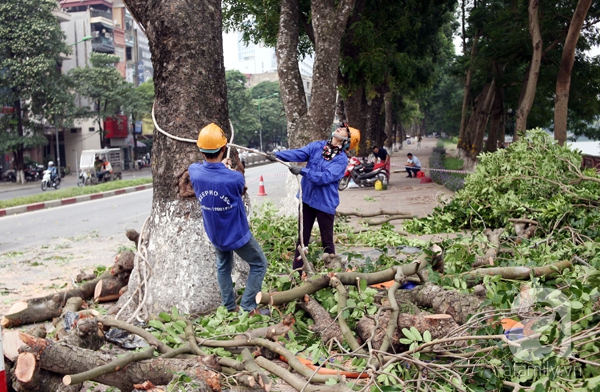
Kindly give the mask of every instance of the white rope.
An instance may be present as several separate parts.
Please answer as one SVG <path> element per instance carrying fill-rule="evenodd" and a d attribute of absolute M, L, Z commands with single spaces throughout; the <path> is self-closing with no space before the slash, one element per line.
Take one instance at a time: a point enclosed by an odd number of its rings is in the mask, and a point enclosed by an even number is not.
<path fill-rule="evenodd" d="M 144 235 L 146 230 L 146 226 L 150 216 L 148 216 L 144 222 L 138 241 L 136 254 L 134 260 L 134 269 L 137 274 L 139 285 L 116 315 L 114 319 L 118 319 L 122 312 L 127 309 L 137 293 L 139 302 L 138 306 L 128 320 L 126 320 L 129 324 L 135 317 L 140 321 L 144 321 L 139 317 L 139 313 L 143 306 L 144 307 L 144 311 L 147 315 L 147 311 L 145 308 L 145 304 L 148 290 L 147 290 L 149 274 L 147 269 L 151 269 L 147 259 L 147 249 L 144 243 Z M 140 274 L 140 269 L 143 269 L 144 278 L 142 281 Z M 142 287 L 146 285 L 146 289 L 142 295 Z M 140 257 L 145 262 L 140 265 Z"/>
<path fill-rule="evenodd" d="M 303 216 L 302 211 L 302 192 L 300 179 L 298 177 L 299 189 L 299 201 L 300 205 L 299 212 L 299 235 L 300 243 L 302 251 L 306 254 L 307 248 L 304 247 L 304 241 L 302 231 L 303 230 L 302 221 Z M 153 103 L 152 112 L 152 117 L 154 124 L 155 128 L 160 132 L 166 136 L 175 140 L 185 142 L 196 143 L 196 140 L 194 140 L 178 137 L 170 134 L 162 129 L 158 124 L 155 117 L 154 110 L 154 105 Z M 229 121 L 231 129 L 232 135 L 230 141 L 228 145 L 242 150 L 267 156 L 267 153 L 262 152 L 258 150 L 249 148 L 242 146 L 237 145 L 233 143 L 234 133 L 234 129 L 231 121 Z M 289 168 L 292 165 L 279 159 L 275 160 L 280 163 Z M 227 159 L 229 157 L 230 150 L 228 151 Z M 311 266 L 306 266 L 309 268 Z M 138 311 L 136 308 L 136 313 Z"/>

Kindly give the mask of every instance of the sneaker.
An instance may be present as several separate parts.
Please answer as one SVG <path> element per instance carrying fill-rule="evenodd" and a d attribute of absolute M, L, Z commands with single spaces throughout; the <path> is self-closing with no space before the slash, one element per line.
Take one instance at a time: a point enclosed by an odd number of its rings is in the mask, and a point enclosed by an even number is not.
<path fill-rule="evenodd" d="M 412 176 L 406 176 L 406 178 L 412 178 Z"/>

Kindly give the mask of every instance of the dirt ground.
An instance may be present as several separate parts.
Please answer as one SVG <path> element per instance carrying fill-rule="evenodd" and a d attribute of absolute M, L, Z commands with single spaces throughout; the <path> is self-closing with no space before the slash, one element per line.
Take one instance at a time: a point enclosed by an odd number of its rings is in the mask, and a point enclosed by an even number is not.
<path fill-rule="evenodd" d="M 110 268 L 113 264 L 115 257 L 121 250 L 128 249 L 135 250 L 133 243 L 124 235 L 117 237 L 101 237 L 95 234 L 57 239 L 48 245 L 27 247 L 17 252 L 8 252 L 0 254 L 0 315 L 4 315 L 13 304 L 18 301 L 43 296 L 69 288 L 74 288 L 76 275 L 83 271 L 89 273 L 100 267 Z"/>

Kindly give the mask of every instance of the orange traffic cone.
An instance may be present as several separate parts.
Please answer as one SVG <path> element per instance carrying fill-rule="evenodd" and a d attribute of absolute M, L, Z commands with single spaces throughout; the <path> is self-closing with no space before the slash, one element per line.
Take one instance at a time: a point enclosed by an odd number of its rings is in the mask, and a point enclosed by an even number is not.
<path fill-rule="evenodd" d="M 263 176 L 261 175 L 259 179 L 259 188 L 257 196 L 265 196 L 267 195 L 265 190 Z"/>

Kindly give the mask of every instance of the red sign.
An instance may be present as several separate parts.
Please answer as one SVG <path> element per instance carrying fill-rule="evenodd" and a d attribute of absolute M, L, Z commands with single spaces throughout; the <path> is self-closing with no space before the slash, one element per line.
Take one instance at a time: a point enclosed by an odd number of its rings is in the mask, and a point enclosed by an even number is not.
<path fill-rule="evenodd" d="M 127 117 L 123 115 L 119 115 L 107 118 L 104 122 L 104 126 L 106 138 L 126 138 L 128 134 L 128 124 Z"/>
<path fill-rule="evenodd" d="M 8 106 L 4 106 L 3 108 L 2 106 L 1 113 L 4 114 L 10 114 L 14 113 L 14 107 Z"/>

